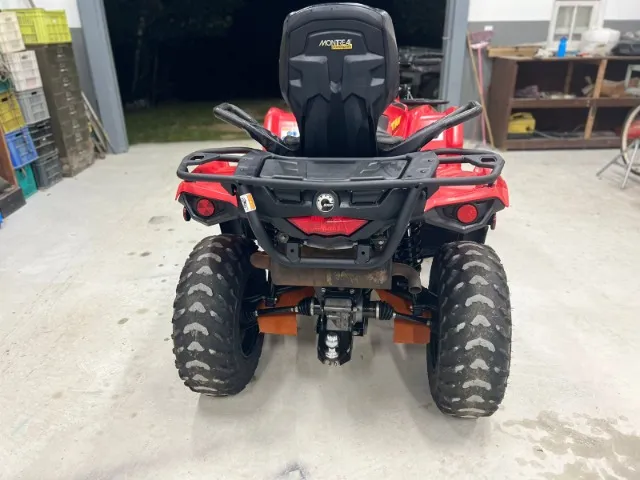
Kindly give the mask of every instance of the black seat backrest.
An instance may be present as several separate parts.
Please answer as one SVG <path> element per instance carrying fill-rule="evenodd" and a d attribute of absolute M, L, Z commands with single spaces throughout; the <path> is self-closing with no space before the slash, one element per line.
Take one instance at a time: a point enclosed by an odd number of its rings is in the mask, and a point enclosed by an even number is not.
<path fill-rule="evenodd" d="M 289 14 L 284 23 L 280 57 L 280 85 L 282 94 L 297 119 L 300 133 L 301 155 L 313 157 L 363 157 L 376 155 L 376 127 L 382 113 L 396 96 L 399 84 L 398 50 L 391 18 L 386 12 L 363 5 L 352 3 L 335 3 L 309 7 Z"/>

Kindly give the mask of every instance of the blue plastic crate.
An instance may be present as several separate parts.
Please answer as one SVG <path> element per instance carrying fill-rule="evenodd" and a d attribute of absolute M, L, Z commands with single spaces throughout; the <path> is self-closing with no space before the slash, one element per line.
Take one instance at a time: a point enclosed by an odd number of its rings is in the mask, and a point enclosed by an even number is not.
<path fill-rule="evenodd" d="M 14 168 L 20 168 L 34 161 L 38 158 L 38 155 L 30 134 L 28 128 L 23 128 L 5 135 L 6 141 Z"/>

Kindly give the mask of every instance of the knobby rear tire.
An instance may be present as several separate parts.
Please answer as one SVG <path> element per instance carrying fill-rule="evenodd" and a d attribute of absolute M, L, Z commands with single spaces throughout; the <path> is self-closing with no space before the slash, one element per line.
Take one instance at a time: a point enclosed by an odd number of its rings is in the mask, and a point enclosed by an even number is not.
<path fill-rule="evenodd" d="M 242 391 L 252 379 L 258 364 L 262 349 L 263 337 L 255 321 L 244 313 L 245 297 L 256 292 L 264 281 L 264 272 L 252 267 L 249 260 L 251 254 L 256 251 L 255 245 L 244 237 L 232 234 L 205 238 L 195 247 L 183 268 L 174 303 L 173 330 L 174 353 L 180 377 L 192 391 L 211 396 L 223 396 L 234 395 Z"/>
<path fill-rule="evenodd" d="M 475 418 L 489 416 L 496 412 L 504 397 L 510 368 L 511 346 L 511 315 L 510 296 L 505 272 L 499 258 L 491 247 L 473 242 L 457 242 L 444 245 L 435 257 L 430 277 L 430 290 L 438 293 L 439 310 L 427 351 L 428 374 L 431 394 L 438 408 L 446 414 L 461 418 Z"/>

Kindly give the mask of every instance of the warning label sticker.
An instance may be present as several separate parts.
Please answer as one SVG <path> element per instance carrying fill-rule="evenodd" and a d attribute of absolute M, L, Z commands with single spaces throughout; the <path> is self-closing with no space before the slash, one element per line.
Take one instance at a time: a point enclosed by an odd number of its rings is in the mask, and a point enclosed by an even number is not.
<path fill-rule="evenodd" d="M 248 213 L 256 210 L 256 207 L 252 194 L 248 193 L 250 194 L 245 194 L 240 196 L 240 201 L 241 199 L 242 206 L 245 212 Z"/>

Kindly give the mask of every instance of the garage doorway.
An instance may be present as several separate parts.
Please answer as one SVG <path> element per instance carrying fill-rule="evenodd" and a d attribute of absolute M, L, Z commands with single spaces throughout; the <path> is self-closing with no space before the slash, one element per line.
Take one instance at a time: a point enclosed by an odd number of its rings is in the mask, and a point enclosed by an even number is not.
<path fill-rule="evenodd" d="M 282 21 L 289 12 L 320 2 L 305 0 L 284 0 L 277 2 L 265 2 L 261 0 L 229 0 L 222 2 L 181 2 L 134 0 L 103 0 L 117 78 L 131 143 L 210 140 L 231 140 L 242 134 L 212 121 L 211 107 L 219 101 L 235 101 L 259 119 L 270 105 L 281 105 L 277 70 Z M 445 58 L 435 93 L 453 104 L 459 104 L 466 28 L 469 0 L 438 0 L 431 2 L 416 2 L 405 0 L 374 0 L 367 4 L 388 11 L 393 18 L 399 47 L 414 47 L 441 51 Z M 104 89 L 96 95 L 108 96 L 113 94 L 113 89 Z"/>

